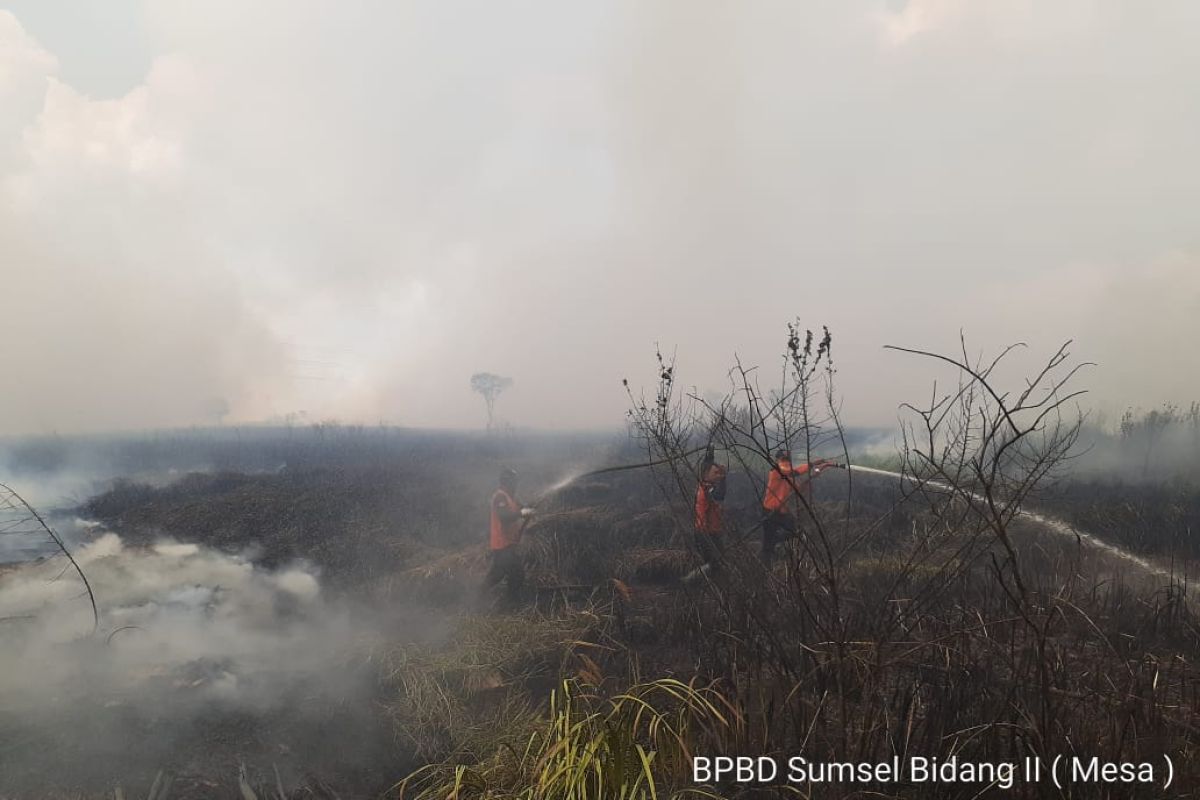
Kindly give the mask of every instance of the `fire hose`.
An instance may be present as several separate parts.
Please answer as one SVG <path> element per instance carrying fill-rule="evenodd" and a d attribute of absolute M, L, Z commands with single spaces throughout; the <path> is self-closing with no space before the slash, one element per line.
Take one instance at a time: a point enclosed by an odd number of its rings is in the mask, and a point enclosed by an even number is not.
<path fill-rule="evenodd" d="M 558 491 L 584 478 L 625 471 L 650 468 L 685 459 L 698 453 L 708 450 L 708 446 L 695 448 L 673 456 L 668 456 L 647 462 L 611 466 L 589 471 L 573 477 L 568 481 L 543 494 L 529 505 L 535 508 Z M 819 475 L 822 470 L 827 468 L 848 469 L 847 465 L 836 462 L 828 461 L 819 467 L 815 467 L 815 475 Z M 746 535 L 758 529 L 769 517 L 769 515 L 762 518 L 747 531 Z M 529 523 L 528 518 L 522 528 Z"/>

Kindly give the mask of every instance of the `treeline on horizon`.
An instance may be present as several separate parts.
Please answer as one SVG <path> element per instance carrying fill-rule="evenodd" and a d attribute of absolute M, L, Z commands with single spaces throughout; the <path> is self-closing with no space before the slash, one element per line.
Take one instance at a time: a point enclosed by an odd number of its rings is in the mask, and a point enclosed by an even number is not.
<path fill-rule="evenodd" d="M 623 430 L 561 432 L 532 429 L 480 430 L 425 429 L 326 421 L 302 425 L 229 425 L 100 434 L 49 434 L 0 437 L 0 466 L 6 473 L 35 474 L 103 466 L 102 472 L 189 469 L 261 470 L 290 465 L 384 456 L 394 450 L 412 456 L 452 455 L 469 458 L 472 452 L 512 451 L 521 456 L 538 447 L 580 449 L 602 444 L 619 453 L 628 438 Z M 1200 481 L 1200 401 L 1183 406 L 1168 403 L 1154 409 L 1127 409 L 1117 421 L 1100 415 L 1087 422 L 1068 475 L 1087 480 L 1138 484 L 1162 482 L 1194 484 Z M 884 466 L 890 463 L 889 446 L 894 444 L 892 432 L 881 428 L 851 428 L 846 431 L 850 452 L 863 456 L 864 462 Z"/>

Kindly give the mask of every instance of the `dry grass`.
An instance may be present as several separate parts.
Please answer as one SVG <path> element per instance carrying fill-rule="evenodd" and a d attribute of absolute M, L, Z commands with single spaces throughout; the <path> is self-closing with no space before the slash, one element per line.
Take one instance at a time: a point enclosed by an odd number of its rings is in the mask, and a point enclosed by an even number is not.
<path fill-rule="evenodd" d="M 566 674 L 597 670 L 608 654 L 621 652 L 610 642 L 611 617 L 591 609 L 559 614 L 466 615 L 458 619 L 452 633 L 438 646 L 396 647 L 383 660 L 384 680 L 395 689 L 386 707 L 397 731 L 423 758 L 482 757 L 504 743 L 511 745 L 515 738 L 522 738 L 534 718 L 535 703 Z"/>
<path fill-rule="evenodd" d="M 1200 784 L 1196 755 L 1200 754 L 1200 622 L 1181 587 L 1138 578 L 1123 565 L 1033 529 L 1013 529 L 1030 592 L 1020 603 L 999 583 L 989 547 L 959 550 L 965 535 L 952 527 L 921 537 L 936 521 L 907 508 L 889 516 L 860 541 L 859 536 L 891 503 L 888 489 L 859 482 L 853 518 L 843 527 L 839 507 L 818 508 L 831 519 L 832 570 L 797 542 L 781 549 L 779 564 L 768 573 L 757 561 L 757 535 L 732 552 L 725 576 L 686 584 L 677 580 L 696 564 L 679 533 L 688 513 L 644 503 L 635 474 L 580 495 L 578 508 L 559 497 L 530 528 L 525 545 L 531 584 L 597 587 L 586 602 L 566 597 L 553 611 L 481 615 L 468 610 L 488 561 L 481 535 L 466 548 L 446 551 L 428 541 L 397 546 L 392 558 L 404 564 L 388 578 L 389 598 L 444 606 L 453 630 L 436 645 L 382 647 L 378 661 L 387 690 L 383 705 L 400 748 L 432 764 L 404 785 L 411 797 L 536 798 L 665 795 L 688 788 L 676 768 L 686 748 L 649 730 L 647 720 L 661 719 L 657 732 L 686 730 L 687 749 L 703 739 L 717 752 L 778 755 L 803 750 L 812 757 L 874 759 L 902 753 L 996 760 L 1064 752 L 1135 761 L 1171 754 L 1180 768 L 1173 797 L 1193 796 Z M 680 681 L 720 713 L 664 690 Z M 898 785 L 880 796 L 938 797 Z M 1119 797 L 1159 796 L 1135 786 Z M 649 703 L 645 718 L 630 717 L 637 702 Z M 697 716 L 681 722 L 680 708 Z"/>
<path fill-rule="evenodd" d="M 691 755 L 730 743 L 743 724 L 739 712 L 718 690 L 663 678 L 608 697 L 599 693 L 594 688 L 575 681 L 564 681 L 551 697 L 548 712 L 530 732 L 522 747 L 504 747 L 491 757 L 473 764 L 435 764 L 410 776 L 397 786 L 399 796 L 419 800 L 485 798 L 492 800 L 598 800 L 717 795 L 685 787 Z"/>

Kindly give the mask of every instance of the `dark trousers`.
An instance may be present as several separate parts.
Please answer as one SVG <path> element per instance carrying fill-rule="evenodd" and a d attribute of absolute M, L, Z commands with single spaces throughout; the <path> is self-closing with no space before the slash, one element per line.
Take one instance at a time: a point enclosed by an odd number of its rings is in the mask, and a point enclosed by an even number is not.
<path fill-rule="evenodd" d="M 762 525 L 763 532 L 762 549 L 762 558 L 764 562 L 770 563 L 774 559 L 776 548 L 779 543 L 795 536 L 797 530 L 795 517 L 783 511 L 770 512 Z"/>
<path fill-rule="evenodd" d="M 491 563 L 485 582 L 486 587 L 495 587 L 503 580 L 506 584 L 507 595 L 510 600 L 518 599 L 524 584 L 525 575 L 523 559 L 517 547 L 513 545 L 503 549 L 490 551 Z"/>
<path fill-rule="evenodd" d="M 717 567 L 721 564 L 724 558 L 725 542 L 725 535 L 721 533 L 711 533 L 696 531 L 695 536 L 695 546 L 701 560 L 702 564 Z"/>

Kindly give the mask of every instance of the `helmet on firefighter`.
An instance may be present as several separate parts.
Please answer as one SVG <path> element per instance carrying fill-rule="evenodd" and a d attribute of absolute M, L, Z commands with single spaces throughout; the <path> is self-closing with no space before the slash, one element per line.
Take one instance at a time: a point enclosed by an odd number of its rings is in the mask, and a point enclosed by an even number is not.
<path fill-rule="evenodd" d="M 512 487 L 516 485 L 518 476 L 516 470 L 509 466 L 505 466 L 501 468 L 499 475 L 499 485 L 506 487 Z"/>

